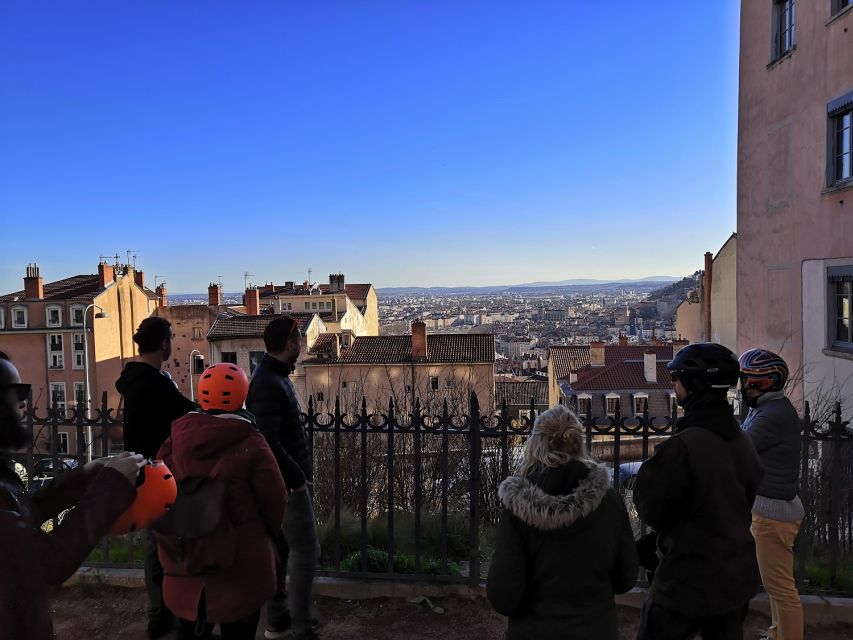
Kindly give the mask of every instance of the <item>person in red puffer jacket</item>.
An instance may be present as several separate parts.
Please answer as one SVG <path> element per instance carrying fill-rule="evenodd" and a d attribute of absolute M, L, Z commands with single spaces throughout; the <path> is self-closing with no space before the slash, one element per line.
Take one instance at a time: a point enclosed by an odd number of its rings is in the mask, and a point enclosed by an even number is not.
<path fill-rule="evenodd" d="M 162 446 L 158 455 L 170 468 L 180 487 L 182 479 L 212 477 L 224 481 L 223 515 L 237 542 L 225 552 L 233 556 L 221 560 L 222 569 L 197 575 L 186 575 L 170 569 L 170 560 L 162 542 L 159 549 L 165 572 L 163 589 L 166 606 L 179 618 L 184 638 L 209 638 L 215 625 L 219 624 L 223 640 L 251 640 L 255 638 L 261 607 L 275 592 L 277 563 L 274 536 L 280 532 L 286 505 L 286 488 L 277 463 L 264 437 L 258 430 L 251 414 L 242 409 L 248 389 L 248 380 L 241 368 L 229 363 L 221 363 L 208 368 L 202 375 L 197 389 L 202 411 L 190 413 L 174 421 L 171 436 Z"/>

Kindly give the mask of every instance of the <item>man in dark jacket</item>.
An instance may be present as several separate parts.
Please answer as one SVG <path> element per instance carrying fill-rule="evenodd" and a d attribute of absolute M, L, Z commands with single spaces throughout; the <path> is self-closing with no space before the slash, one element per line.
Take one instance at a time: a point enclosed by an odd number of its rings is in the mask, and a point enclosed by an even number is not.
<path fill-rule="evenodd" d="M 300 405 L 290 377 L 301 350 L 300 333 L 297 322 L 286 315 L 273 319 L 267 326 L 264 333 L 266 353 L 253 373 L 246 405 L 248 410 L 255 415 L 260 430 L 266 438 L 278 463 L 290 495 L 283 525 L 284 541 L 279 545 L 280 563 L 278 577 L 279 589 L 268 607 L 268 626 L 265 635 L 269 639 L 283 638 L 293 633 L 295 640 L 306 640 L 316 637 L 311 625 L 316 624 L 311 613 L 311 597 L 314 573 L 320 552 L 310 490 L 312 478 L 312 462 L 307 433 L 302 422 Z M 285 593 L 285 576 L 290 569 L 290 589 Z"/>
<path fill-rule="evenodd" d="M 126 448 L 140 453 L 147 458 L 155 458 L 158 450 L 170 435 L 172 421 L 195 409 L 196 405 L 181 394 L 176 385 L 161 369 L 162 365 L 171 355 L 171 324 L 165 318 L 149 317 L 142 321 L 133 339 L 140 351 L 138 361 L 128 363 L 116 383 L 116 388 L 124 397 L 124 443 Z M 174 623 L 172 616 L 163 603 L 162 591 L 163 571 L 157 552 L 156 540 L 150 530 L 146 532 L 146 543 L 144 563 L 146 588 L 148 599 L 148 634 L 150 638 L 159 638 L 170 632 Z"/>
<path fill-rule="evenodd" d="M 108 460 L 102 459 L 91 461 L 82 468 L 64 472 L 34 494 L 28 493 L 14 467 L 10 452 L 24 447 L 30 437 L 22 423 L 20 414 L 31 385 L 21 383 L 18 371 L 4 354 L 0 354 L 0 546 L 4 554 L 0 569 L 0 637 L 18 640 L 51 640 L 53 635 L 48 598 L 49 589 L 59 586 L 73 574 L 114 522 L 131 504 L 135 496 L 134 485 L 143 457 L 126 453 Z M 49 535 L 40 529 L 41 523 L 74 506 Z"/>
<path fill-rule="evenodd" d="M 641 519 L 657 531 L 659 563 L 642 614 L 638 640 L 682 640 L 701 632 L 703 639 L 740 640 L 749 601 L 760 588 L 754 541 L 750 531 L 752 506 L 763 471 L 754 447 L 735 419 L 726 398 L 727 390 L 738 382 L 738 364 L 736 356 L 721 344 L 703 343 L 686 346 L 667 366 L 675 384 L 676 399 L 686 412 L 676 425 L 674 435 L 656 448 L 654 455 L 643 464 L 638 474 L 633 497 Z"/>
<path fill-rule="evenodd" d="M 756 543 L 757 556 L 762 583 L 769 596 L 771 612 L 771 625 L 768 631 L 768 640 L 803 640 L 803 612 L 793 573 L 794 543 L 805 514 L 798 492 L 802 435 L 802 424 L 794 407 L 783 391 L 788 375 L 788 366 L 779 355 L 763 349 L 751 349 L 740 356 L 742 393 L 750 410 L 742 426 L 755 446 L 765 471 L 752 511 L 752 530 Z"/>

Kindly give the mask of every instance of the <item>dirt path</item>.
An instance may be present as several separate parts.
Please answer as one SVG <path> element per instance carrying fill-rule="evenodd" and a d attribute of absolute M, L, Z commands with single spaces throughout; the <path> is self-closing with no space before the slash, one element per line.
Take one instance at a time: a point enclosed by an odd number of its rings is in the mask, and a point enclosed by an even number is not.
<path fill-rule="evenodd" d="M 436 599 L 432 603 L 443 608 L 445 613 L 435 613 L 425 604 L 414 604 L 402 599 L 345 600 L 318 598 L 316 602 L 317 613 L 324 623 L 321 630 L 323 640 L 343 640 L 369 638 L 373 640 L 401 640 L 413 638 L 428 640 L 498 640 L 503 638 L 504 619 L 492 611 L 485 602 L 453 598 Z M 79 585 L 57 591 L 51 601 L 57 640 L 86 640 L 120 638 L 124 640 L 145 640 L 145 590 L 96 585 Z M 639 613 L 635 609 L 619 607 L 620 635 L 621 640 L 632 640 L 635 636 Z M 853 640 L 853 628 L 821 628 L 807 630 L 806 638 L 823 640 Z M 746 640 L 756 640 L 769 622 L 765 617 L 752 615 L 748 620 L 744 636 Z M 263 620 L 257 638 L 263 638 Z"/>

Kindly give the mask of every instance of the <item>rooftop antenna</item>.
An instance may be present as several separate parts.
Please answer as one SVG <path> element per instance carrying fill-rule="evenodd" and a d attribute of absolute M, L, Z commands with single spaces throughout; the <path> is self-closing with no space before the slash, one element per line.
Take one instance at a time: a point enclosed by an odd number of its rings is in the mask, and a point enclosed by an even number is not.
<path fill-rule="evenodd" d="M 155 289 L 157 288 L 158 284 L 157 282 L 158 278 L 163 280 L 163 285 L 165 282 L 165 277 L 160 275 L 155 275 L 154 280 L 155 285 Z"/>
<path fill-rule="evenodd" d="M 247 271 L 243 273 L 244 277 L 244 289 L 248 289 L 249 283 L 249 278 L 254 277 L 254 274 L 252 274 Z"/>
<path fill-rule="evenodd" d="M 220 289 L 222 289 L 222 282 L 223 278 L 222 274 L 217 276 L 218 280 L 218 284 Z"/>
<path fill-rule="evenodd" d="M 135 250 L 128 249 L 126 250 L 127 256 L 127 265 L 131 265 L 131 257 L 132 259 L 132 265 L 135 271 L 136 265 L 136 254 Z"/>
<path fill-rule="evenodd" d="M 120 255 L 118 253 L 113 256 L 113 257 L 115 260 L 115 266 L 119 266 Z"/>
<path fill-rule="evenodd" d="M 312 270 L 309 266 L 308 271 L 308 282 L 310 286 L 310 284 L 312 280 Z"/>

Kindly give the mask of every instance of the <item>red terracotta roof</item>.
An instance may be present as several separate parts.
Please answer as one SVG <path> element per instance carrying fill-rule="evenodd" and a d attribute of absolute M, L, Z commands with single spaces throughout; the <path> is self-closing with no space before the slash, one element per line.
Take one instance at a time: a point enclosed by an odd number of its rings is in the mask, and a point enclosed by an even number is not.
<path fill-rule="evenodd" d="M 440 364 L 455 363 L 493 363 L 495 359 L 494 342 L 494 334 L 437 334 L 427 336 L 427 358 L 419 362 Z M 411 335 L 393 336 L 357 337 L 351 346 L 342 350 L 338 362 L 345 364 L 388 364 L 412 362 L 411 351 Z M 313 364 L 309 359 L 302 364 Z"/>
<path fill-rule="evenodd" d="M 262 337 L 266 327 L 273 319 L 287 315 L 299 323 L 300 331 L 305 332 L 315 314 L 276 314 L 254 315 L 241 315 L 235 316 L 222 314 L 214 322 L 206 337 L 210 341 L 239 338 L 257 338 Z"/>
<path fill-rule="evenodd" d="M 99 276 L 95 275 L 79 275 L 56 281 L 43 284 L 44 300 L 61 301 L 90 301 L 104 289 L 99 286 Z M 25 298 L 25 291 L 19 291 L 0 296 L 0 302 L 14 302 L 16 298 L 23 302 Z"/>
<path fill-rule="evenodd" d="M 522 405 L 529 406 L 532 397 L 536 405 L 548 405 L 548 382 L 537 382 L 525 381 L 521 382 L 499 381 L 495 383 L 495 401 L 498 408 L 502 401 L 506 401 L 507 405 Z"/>
<path fill-rule="evenodd" d="M 672 390 L 673 386 L 664 361 L 658 361 L 656 368 L 656 382 L 647 382 L 644 375 L 644 362 L 628 361 L 603 367 L 587 369 L 580 373 L 577 381 L 571 384 L 572 389 L 577 392 L 594 391 L 610 391 L 614 392 L 648 390 Z"/>
<path fill-rule="evenodd" d="M 312 355 L 317 354 L 334 354 L 336 350 L 337 334 L 331 333 L 325 333 L 319 335 L 308 352 Z"/>
<path fill-rule="evenodd" d="M 555 375 L 558 380 L 569 376 L 571 372 L 579 370 L 590 365 L 589 345 L 567 345 L 565 346 L 553 346 L 549 348 L 549 357 L 554 364 Z"/>

